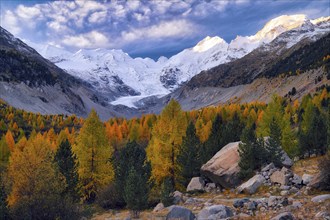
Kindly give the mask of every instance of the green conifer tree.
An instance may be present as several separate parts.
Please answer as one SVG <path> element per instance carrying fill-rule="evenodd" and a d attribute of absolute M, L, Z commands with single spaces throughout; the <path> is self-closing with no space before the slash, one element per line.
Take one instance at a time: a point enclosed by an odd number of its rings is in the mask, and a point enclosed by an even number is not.
<path fill-rule="evenodd" d="M 269 127 L 270 133 L 269 137 L 266 141 L 265 147 L 267 151 L 267 156 L 266 158 L 268 163 L 273 162 L 275 166 L 279 167 L 281 164 L 281 138 L 282 134 L 281 129 L 274 117 L 272 121 L 270 124 L 270 129 Z"/>
<path fill-rule="evenodd" d="M 61 142 L 61 143 L 58 150 L 57 151 L 54 159 L 58 166 L 59 170 L 65 178 L 67 184 L 65 193 L 69 196 L 75 201 L 78 201 L 80 197 L 79 192 L 78 183 L 79 185 L 78 166 L 77 158 L 76 156 L 72 151 L 71 145 L 67 139 L 65 141 Z"/>

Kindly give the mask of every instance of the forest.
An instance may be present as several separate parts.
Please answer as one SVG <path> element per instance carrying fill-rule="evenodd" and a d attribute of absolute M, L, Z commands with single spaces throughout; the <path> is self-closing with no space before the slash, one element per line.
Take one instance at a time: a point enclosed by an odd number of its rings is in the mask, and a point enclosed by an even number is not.
<path fill-rule="evenodd" d="M 241 156 L 240 167 L 240 178 L 245 179 L 252 176 L 254 171 L 269 162 L 278 162 L 278 150 L 280 146 L 292 158 L 304 158 L 312 154 L 329 156 L 330 142 L 330 88 L 325 87 L 312 94 L 308 94 L 300 100 L 292 101 L 290 96 L 284 97 L 274 95 L 269 103 L 256 102 L 241 104 L 231 103 L 184 112 L 177 101 L 171 100 L 159 115 L 144 115 L 138 119 L 112 118 L 105 122 L 101 121 L 93 109 L 86 119 L 65 115 L 41 115 L 14 108 L 0 101 L 0 219 L 77 219 L 88 214 L 92 207 L 100 207 L 104 209 L 113 209 L 128 208 L 136 217 L 141 210 L 151 208 L 161 200 L 166 206 L 173 202 L 172 192 L 176 190 L 184 191 L 191 178 L 200 175 L 200 167 L 227 143 L 242 140 L 239 150 Z"/>

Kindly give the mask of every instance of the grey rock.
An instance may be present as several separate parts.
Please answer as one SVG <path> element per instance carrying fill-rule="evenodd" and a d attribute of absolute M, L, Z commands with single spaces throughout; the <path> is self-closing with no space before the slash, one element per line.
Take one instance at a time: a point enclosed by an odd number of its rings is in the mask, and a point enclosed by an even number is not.
<path fill-rule="evenodd" d="M 302 207 L 302 203 L 298 201 L 294 201 L 292 205 L 293 208 L 298 209 Z"/>
<path fill-rule="evenodd" d="M 285 213 L 282 213 L 272 218 L 271 220 L 295 220 L 295 218 L 292 213 L 288 212 L 283 212 Z"/>
<path fill-rule="evenodd" d="M 192 211 L 184 207 L 180 206 L 173 206 L 168 214 L 167 213 L 166 220 L 179 220 L 177 219 L 184 220 L 193 220 L 195 219 L 195 215 L 192 212 Z"/>
<path fill-rule="evenodd" d="M 234 142 L 226 145 L 219 151 L 205 164 L 201 168 L 201 174 L 205 176 L 209 179 L 214 183 L 218 184 L 226 188 L 232 188 L 237 186 L 241 182 L 237 175 L 240 169 L 238 163 L 240 159 L 238 152 L 239 142 Z"/>
<path fill-rule="evenodd" d="M 294 194 L 298 192 L 299 190 L 295 187 L 291 187 L 289 190 L 289 194 Z"/>
<path fill-rule="evenodd" d="M 282 197 L 276 196 L 270 196 L 268 199 L 268 206 L 271 207 L 276 205 L 277 204 L 277 200 Z"/>
<path fill-rule="evenodd" d="M 315 218 L 327 220 L 330 220 L 330 213 L 326 211 L 321 211 L 317 213 L 316 212 Z"/>
<path fill-rule="evenodd" d="M 164 209 L 165 208 L 163 203 L 158 203 L 153 210 L 153 212 L 158 212 Z"/>
<path fill-rule="evenodd" d="M 252 201 L 248 202 L 246 207 L 247 207 L 248 210 L 252 210 L 253 211 L 257 209 L 257 203 L 255 201 Z"/>
<path fill-rule="evenodd" d="M 280 189 L 283 190 L 290 190 L 291 187 L 286 185 L 281 185 Z"/>
<path fill-rule="evenodd" d="M 272 163 L 269 164 L 260 170 L 263 172 L 266 172 L 270 170 L 275 168 L 275 165 Z"/>
<path fill-rule="evenodd" d="M 197 203 L 197 200 L 193 198 L 188 198 L 185 202 L 185 204 L 193 204 Z"/>
<path fill-rule="evenodd" d="M 246 182 L 241 185 L 237 188 L 237 191 L 240 193 L 244 191 L 246 193 L 250 194 L 254 194 L 258 189 L 265 181 L 265 179 L 262 175 L 258 174 L 253 177 Z"/>
<path fill-rule="evenodd" d="M 183 202 L 183 194 L 181 192 L 177 191 L 176 190 L 173 194 L 173 203 L 176 204 L 180 204 L 178 203 Z"/>
<path fill-rule="evenodd" d="M 205 182 L 201 177 L 193 177 L 187 187 L 186 191 L 189 192 L 193 191 L 204 190 Z"/>
<path fill-rule="evenodd" d="M 229 207 L 222 205 L 212 205 L 214 206 L 207 207 L 201 210 L 198 214 L 197 219 L 200 220 L 212 220 L 225 219 L 233 216 L 233 212 Z"/>
<path fill-rule="evenodd" d="M 287 154 L 287 152 L 286 154 L 283 150 L 282 153 L 281 161 L 282 159 L 282 165 L 286 167 L 291 167 L 293 164 L 293 162 Z"/>
<path fill-rule="evenodd" d="M 238 199 L 234 201 L 233 206 L 236 208 L 241 208 L 245 205 L 244 204 L 250 201 L 248 198 L 244 198 L 242 199 Z"/>
<path fill-rule="evenodd" d="M 278 183 L 282 185 L 287 185 L 289 183 L 289 179 L 287 175 L 285 175 L 285 173 L 281 171 L 276 171 L 271 175 L 270 179 L 272 183 Z"/>
<path fill-rule="evenodd" d="M 207 192 L 211 192 L 216 190 L 216 184 L 214 183 L 207 183 L 205 186 L 205 191 Z"/>
<path fill-rule="evenodd" d="M 289 192 L 288 190 L 284 190 L 280 192 L 280 195 L 282 196 L 286 196 L 290 193 Z"/>
<path fill-rule="evenodd" d="M 301 177 L 299 175 L 295 174 L 294 175 L 292 181 L 293 184 L 298 185 L 302 185 L 303 181 Z"/>
<path fill-rule="evenodd" d="M 316 196 L 311 199 L 312 202 L 317 203 L 323 202 L 330 199 L 330 194 L 326 194 L 322 195 Z"/>
<path fill-rule="evenodd" d="M 307 174 L 303 174 L 302 179 L 304 185 L 308 185 L 312 180 L 313 179 L 313 175 Z"/>

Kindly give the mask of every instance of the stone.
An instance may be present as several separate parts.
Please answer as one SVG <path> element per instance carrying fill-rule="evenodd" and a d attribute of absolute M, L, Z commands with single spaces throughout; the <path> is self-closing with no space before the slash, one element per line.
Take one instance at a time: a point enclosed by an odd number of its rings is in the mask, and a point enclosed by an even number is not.
<path fill-rule="evenodd" d="M 329 218 L 330 220 L 330 213 L 326 211 L 321 211 L 317 213 L 316 212 L 315 218 L 328 220 Z"/>
<path fill-rule="evenodd" d="M 295 185 L 302 185 L 303 181 L 301 177 L 299 175 L 295 174 L 293 176 L 292 183 Z"/>
<path fill-rule="evenodd" d="M 193 177 L 188 185 L 186 190 L 187 192 L 196 191 L 202 191 L 204 190 L 205 182 L 203 179 L 204 178 L 198 177 Z"/>
<path fill-rule="evenodd" d="M 183 194 L 181 192 L 177 191 L 176 190 L 173 194 L 173 203 L 176 204 L 180 204 L 178 203 L 183 202 Z"/>
<path fill-rule="evenodd" d="M 158 203 L 153 210 L 153 212 L 157 212 L 161 211 L 165 208 L 163 203 Z"/>
<path fill-rule="evenodd" d="M 287 154 L 288 153 L 285 153 L 282 149 L 282 155 L 281 160 L 283 161 L 281 161 L 283 166 L 290 168 L 292 165 L 293 167 L 293 162 Z"/>
<path fill-rule="evenodd" d="M 294 201 L 291 206 L 296 209 L 298 209 L 302 207 L 302 203 L 298 201 Z"/>
<path fill-rule="evenodd" d="M 185 202 L 185 204 L 193 204 L 198 203 L 196 202 L 198 201 L 193 198 L 188 198 Z"/>
<path fill-rule="evenodd" d="M 289 190 L 289 194 L 294 194 L 298 192 L 299 190 L 295 187 L 291 187 Z"/>
<path fill-rule="evenodd" d="M 278 183 L 282 185 L 287 185 L 289 183 L 289 179 L 287 175 L 285 175 L 285 173 L 281 171 L 276 171 L 271 175 L 270 179 L 272 183 Z"/>
<path fill-rule="evenodd" d="M 275 167 L 274 163 L 271 163 L 269 164 L 260 170 L 263 172 L 266 172 L 270 170 L 275 168 Z"/>
<path fill-rule="evenodd" d="M 209 179 L 213 182 L 225 188 L 233 188 L 237 186 L 241 182 L 237 175 L 240 169 L 238 163 L 240 159 L 238 152 L 239 142 L 234 142 L 226 145 L 219 151 L 205 164 L 201 168 L 201 174 Z"/>
<path fill-rule="evenodd" d="M 258 189 L 265 181 L 265 179 L 262 175 L 258 174 L 259 175 L 256 175 L 250 179 L 249 180 L 238 187 L 237 190 L 239 193 L 244 192 L 248 194 L 254 194 Z"/>
<path fill-rule="evenodd" d="M 212 220 L 225 219 L 233 216 L 233 212 L 229 207 L 222 205 L 212 205 L 214 206 L 207 207 L 201 210 L 198 214 L 197 219 L 200 220 Z"/>
<path fill-rule="evenodd" d="M 242 199 L 238 199 L 234 201 L 233 206 L 236 208 L 241 208 L 245 205 L 244 204 L 250 201 L 248 198 L 244 198 Z"/>
<path fill-rule="evenodd" d="M 270 219 L 273 220 L 295 220 L 295 218 L 291 212 L 286 212 L 282 213 Z"/>
<path fill-rule="evenodd" d="M 322 195 L 316 196 L 311 199 L 312 202 L 317 203 L 323 202 L 327 200 L 330 200 L 330 194 L 326 194 Z"/>
<path fill-rule="evenodd" d="M 166 220 L 179 220 L 177 219 L 184 220 L 193 220 L 195 219 L 195 215 L 192 212 L 192 211 L 184 207 L 180 206 L 173 206 L 168 214 L 167 213 Z"/>
<path fill-rule="evenodd" d="M 281 185 L 280 189 L 283 190 L 290 190 L 292 188 L 289 186 L 285 185 Z"/>
<path fill-rule="evenodd" d="M 288 190 L 284 190 L 280 192 L 280 195 L 282 196 L 286 196 L 290 193 L 289 192 Z"/>
<path fill-rule="evenodd" d="M 248 202 L 246 207 L 247 207 L 248 210 L 252 210 L 253 211 L 257 209 L 257 203 L 255 201 L 252 201 Z"/>
<path fill-rule="evenodd" d="M 216 190 L 216 184 L 214 183 L 207 183 L 205 186 L 205 191 L 207 192 L 211 192 Z"/>
<path fill-rule="evenodd" d="M 308 185 L 312 180 L 313 179 L 313 175 L 307 174 L 303 174 L 302 179 L 304 185 Z"/>

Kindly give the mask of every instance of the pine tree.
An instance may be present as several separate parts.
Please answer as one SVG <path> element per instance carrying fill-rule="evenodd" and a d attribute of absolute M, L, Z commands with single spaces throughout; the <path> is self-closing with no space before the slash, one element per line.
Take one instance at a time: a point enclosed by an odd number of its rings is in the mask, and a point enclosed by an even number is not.
<path fill-rule="evenodd" d="M 254 170 L 261 167 L 265 161 L 265 154 L 263 144 L 264 143 L 262 139 L 261 138 L 257 139 L 255 131 L 255 124 L 250 125 L 252 126 L 248 126 L 244 128 L 241 138 L 242 143 L 239 144 L 239 148 L 238 150 L 240 158 L 239 164 L 240 170 L 239 174 L 239 178 L 244 179 L 250 177 L 253 173 Z"/>
<path fill-rule="evenodd" d="M 281 129 L 278 124 L 274 117 L 272 121 L 270 124 L 270 133 L 269 137 L 266 141 L 265 147 L 267 151 L 267 157 L 268 163 L 273 162 L 275 166 L 280 167 L 281 163 L 281 138 L 282 134 L 281 133 Z"/>
<path fill-rule="evenodd" d="M 201 164 L 199 156 L 200 146 L 201 144 L 199 139 L 196 134 L 195 125 L 191 122 L 190 122 L 187 128 L 186 135 L 184 139 L 183 138 L 182 146 L 179 152 L 177 159 L 177 164 L 179 165 L 181 173 L 182 180 L 181 181 L 184 186 L 187 186 L 191 178 L 200 175 L 200 170 Z"/>
<path fill-rule="evenodd" d="M 161 186 L 161 202 L 165 205 L 163 206 L 167 207 L 173 204 L 174 199 L 172 195 L 172 194 L 174 191 L 173 182 L 172 184 L 172 179 L 170 177 L 166 177 L 163 182 Z"/>
<path fill-rule="evenodd" d="M 134 168 L 132 166 L 128 173 L 127 179 L 124 188 L 124 198 L 128 208 L 133 212 L 133 217 L 137 219 L 139 211 L 144 209 L 147 208 L 149 191 L 148 180 L 145 175 L 142 174 L 137 172 Z"/>
<path fill-rule="evenodd" d="M 6 194 L 4 183 L 2 179 L 2 175 L 0 171 L 0 220 L 6 220 L 10 219 L 9 216 L 9 212 L 7 200 L 7 192 Z"/>
<path fill-rule="evenodd" d="M 120 194 L 118 204 L 120 207 L 123 202 L 125 202 L 123 194 L 127 179 L 128 179 L 129 171 L 134 168 L 134 172 L 138 174 L 141 178 L 147 182 L 149 180 L 151 171 L 150 163 L 147 162 L 146 154 L 145 150 L 134 141 L 127 143 L 127 145 L 113 156 L 113 161 L 115 169 L 115 183 L 116 189 Z"/>
<path fill-rule="evenodd" d="M 79 164 L 78 174 L 80 179 L 81 187 L 82 194 L 85 201 L 89 202 L 93 202 L 96 198 L 99 191 L 106 186 L 112 182 L 114 175 L 113 167 L 110 162 L 110 158 L 112 157 L 113 150 L 111 146 L 109 146 L 106 136 L 105 128 L 103 124 L 100 120 L 95 110 L 92 110 L 85 122 L 79 133 L 77 140 L 77 145 L 74 145 L 74 152 L 77 156 Z"/>
<path fill-rule="evenodd" d="M 62 175 L 65 177 L 67 186 L 66 187 L 66 192 L 64 192 L 74 200 L 72 201 L 79 201 L 80 196 L 79 195 L 79 190 L 78 186 L 79 182 L 78 173 L 78 168 L 77 157 L 72 151 L 71 145 L 67 139 L 60 144 L 55 156 L 55 161 L 57 164 Z"/>
<path fill-rule="evenodd" d="M 210 158 L 214 156 L 214 154 L 218 152 L 223 146 L 222 137 L 221 137 L 223 125 L 222 117 L 218 114 L 216 115 L 214 122 L 213 120 L 211 132 L 209 137 L 207 141 L 204 143 L 203 148 L 203 154 L 201 154 L 201 159 L 202 163 L 203 163 L 207 162 Z"/>

